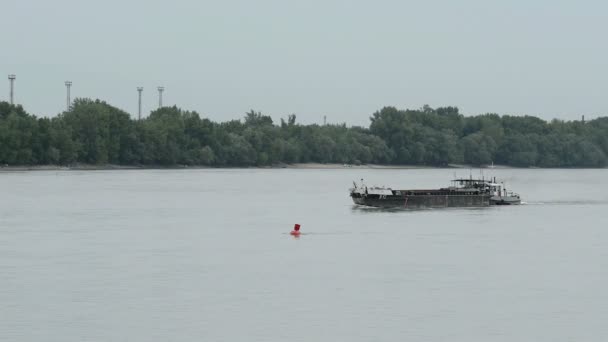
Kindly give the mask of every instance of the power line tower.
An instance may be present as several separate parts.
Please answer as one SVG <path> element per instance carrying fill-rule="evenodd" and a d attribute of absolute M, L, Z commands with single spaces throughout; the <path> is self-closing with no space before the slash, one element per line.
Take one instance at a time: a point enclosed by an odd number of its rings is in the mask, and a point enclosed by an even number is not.
<path fill-rule="evenodd" d="M 160 86 L 156 89 L 158 89 L 159 95 L 159 108 L 162 108 L 163 104 L 162 103 L 162 97 L 163 91 L 166 89 L 162 86 Z"/>
<path fill-rule="evenodd" d="M 138 119 L 141 120 L 141 115 L 142 103 L 141 98 L 142 100 L 142 95 L 143 87 L 137 87 L 138 95 Z"/>
<path fill-rule="evenodd" d="M 11 73 L 8 77 L 10 84 L 10 104 L 13 105 L 14 103 L 14 82 L 16 78 L 16 75 L 12 74 Z"/>
<path fill-rule="evenodd" d="M 72 82 L 70 81 L 65 81 L 66 91 L 66 111 L 68 111 L 70 110 L 71 102 L 71 90 Z"/>

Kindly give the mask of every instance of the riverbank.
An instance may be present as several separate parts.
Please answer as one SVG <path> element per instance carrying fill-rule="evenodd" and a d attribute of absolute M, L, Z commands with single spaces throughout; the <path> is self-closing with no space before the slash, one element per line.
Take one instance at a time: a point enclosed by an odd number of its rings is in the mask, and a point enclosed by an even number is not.
<path fill-rule="evenodd" d="M 432 168 L 434 169 L 439 167 L 428 166 L 410 165 L 394 165 L 372 164 L 362 164 L 358 165 L 344 164 L 333 164 L 311 163 L 298 163 L 294 164 L 288 164 L 281 166 L 282 168 L 299 169 L 428 169 Z"/>
<path fill-rule="evenodd" d="M 466 169 L 472 168 L 477 169 L 482 168 L 497 169 L 514 168 L 509 166 L 495 165 L 492 167 L 484 167 L 455 164 L 451 164 L 445 167 L 413 165 L 396 165 L 374 164 L 362 164 L 358 165 L 330 163 L 326 164 L 320 163 L 297 163 L 293 164 L 281 164 L 269 166 L 253 167 L 225 167 L 228 168 L 248 168 L 271 169 L 335 169 L 436 169 L 443 168 Z M 54 165 L 12 166 L 8 165 L 0 166 L 0 172 L 35 171 L 88 171 L 111 170 L 157 170 L 168 169 L 172 170 L 179 169 L 213 169 L 213 167 L 180 165 L 170 166 L 129 166 L 108 164 L 104 165 L 77 164 L 66 166 Z"/>
<path fill-rule="evenodd" d="M 78 171 L 87 170 L 128 170 L 151 169 L 155 169 L 151 167 L 128 166 L 116 165 L 89 165 L 85 164 L 81 165 L 77 165 L 66 166 L 56 165 L 36 165 L 28 166 L 30 165 L 20 166 L 0 166 L 0 172 L 30 171 L 63 171 L 80 170 Z"/>

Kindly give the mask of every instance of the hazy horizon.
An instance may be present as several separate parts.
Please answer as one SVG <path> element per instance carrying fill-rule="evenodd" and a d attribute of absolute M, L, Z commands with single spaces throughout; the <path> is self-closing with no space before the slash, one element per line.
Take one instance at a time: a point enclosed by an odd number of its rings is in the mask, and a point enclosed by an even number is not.
<path fill-rule="evenodd" d="M 54 116 L 65 109 L 65 80 L 73 81 L 72 97 L 97 98 L 137 115 L 137 86 L 143 86 L 143 112 L 145 116 L 158 105 L 156 86 L 165 86 L 164 104 L 178 106 L 218 121 L 242 118 L 245 112 L 252 109 L 272 116 L 275 121 L 294 112 L 302 123 L 321 122 L 326 114 L 328 122 L 367 126 L 370 114 L 384 106 L 415 109 L 427 104 L 433 107 L 455 105 L 465 114 L 496 113 L 518 115 L 535 115 L 548 120 L 555 118 L 568 120 L 608 115 L 608 105 L 605 100 L 608 49 L 603 42 L 603 33 L 608 31 L 608 4 L 594 1 L 571 3 L 563 1 L 512 1 L 508 3 L 428 1 L 422 4 L 408 1 L 377 1 L 373 3 L 313 0 L 295 3 L 276 1 L 229 1 L 217 2 L 186 0 L 173 2 L 108 0 L 103 3 L 84 3 L 73 0 L 59 0 L 54 2 L 28 1 L 4 3 L 5 15 L 0 23 L 2 52 L 0 56 L 0 101 L 8 101 L 8 74 L 16 74 L 15 101 L 33 115 Z"/>

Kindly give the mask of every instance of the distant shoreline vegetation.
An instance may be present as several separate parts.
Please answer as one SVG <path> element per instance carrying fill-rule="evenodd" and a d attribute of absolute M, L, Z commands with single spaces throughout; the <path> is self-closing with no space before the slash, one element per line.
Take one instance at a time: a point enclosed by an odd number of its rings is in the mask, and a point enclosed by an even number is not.
<path fill-rule="evenodd" d="M 299 125 L 293 113 L 276 125 L 271 118 L 253 110 L 247 113 L 243 119 L 217 123 L 200 117 L 198 113 L 173 107 L 158 108 L 143 120 L 133 120 L 128 113 L 99 100 L 77 99 L 69 110 L 53 118 L 39 118 L 26 112 L 22 107 L 0 101 L 0 164 L 5 165 L 69 165 L 73 164 L 139 166 L 172 166 L 181 165 L 223 167 L 266 166 L 281 164 L 312 163 L 412 165 L 445 167 L 451 164 L 488 165 L 492 164 L 522 167 L 606 167 L 608 151 L 608 116 L 586 122 L 554 120 L 548 122 L 536 117 L 489 114 L 465 117 L 454 107 L 433 108 L 426 106 L 418 110 L 399 110 L 393 107 L 386 107 L 372 114 L 370 127 L 348 127 L 344 124 L 313 125 Z"/>

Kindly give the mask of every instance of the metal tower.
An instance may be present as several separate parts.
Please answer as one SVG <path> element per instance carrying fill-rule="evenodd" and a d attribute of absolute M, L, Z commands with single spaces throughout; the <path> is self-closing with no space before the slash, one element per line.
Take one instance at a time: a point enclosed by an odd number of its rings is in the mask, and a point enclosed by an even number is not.
<path fill-rule="evenodd" d="M 13 74 L 9 74 L 8 77 L 10 84 L 10 104 L 13 105 L 14 103 L 14 82 L 16 78 L 17 77 Z"/>
<path fill-rule="evenodd" d="M 160 86 L 156 89 L 158 89 L 159 95 L 159 108 L 162 108 L 163 104 L 162 103 L 162 93 L 163 95 L 164 87 L 162 86 Z"/>
<path fill-rule="evenodd" d="M 69 111 L 70 109 L 71 101 L 71 97 L 70 93 L 72 82 L 70 81 L 65 81 L 66 91 L 66 111 Z"/>
<path fill-rule="evenodd" d="M 143 87 L 137 87 L 138 95 L 138 119 L 141 120 L 141 110 L 142 106 L 141 103 Z"/>

